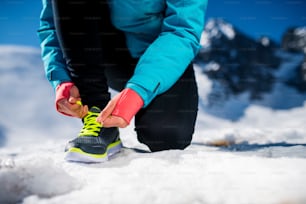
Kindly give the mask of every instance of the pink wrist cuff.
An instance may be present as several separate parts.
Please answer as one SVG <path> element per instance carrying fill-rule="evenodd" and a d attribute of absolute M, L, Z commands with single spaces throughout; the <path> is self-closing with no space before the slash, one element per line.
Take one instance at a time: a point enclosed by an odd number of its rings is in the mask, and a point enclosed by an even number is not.
<path fill-rule="evenodd" d="M 115 108 L 112 113 L 112 115 L 121 117 L 122 118 L 129 124 L 131 120 L 136 114 L 143 106 L 144 104 L 143 100 L 134 90 L 127 88 L 122 91 Z"/>
<path fill-rule="evenodd" d="M 70 82 L 66 82 L 62 83 L 58 86 L 56 88 L 56 95 L 55 100 L 56 110 L 59 112 L 65 115 L 71 116 L 67 114 L 60 111 L 59 110 L 58 106 L 58 102 L 62 99 L 67 98 L 67 100 L 70 96 L 70 90 L 74 85 L 74 83 Z"/>

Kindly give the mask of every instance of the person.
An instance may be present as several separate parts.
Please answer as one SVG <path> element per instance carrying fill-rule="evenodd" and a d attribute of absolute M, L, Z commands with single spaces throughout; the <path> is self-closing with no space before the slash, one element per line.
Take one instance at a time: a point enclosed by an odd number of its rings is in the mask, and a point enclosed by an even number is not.
<path fill-rule="evenodd" d="M 190 145 L 194 131 L 198 106 L 198 95 L 192 62 L 200 47 L 199 43 L 204 24 L 207 1 L 203 0 L 92 0 L 88 1 L 80 0 L 42 0 L 42 8 L 39 28 L 37 32 L 40 42 L 42 59 L 47 77 L 55 91 L 55 106 L 57 111 L 65 115 L 82 119 L 83 127 L 78 136 L 67 144 L 66 150 L 66 159 L 70 161 L 91 162 L 102 162 L 108 160 L 109 156 L 119 152 L 122 145 L 119 134 L 119 128 L 127 127 L 135 116 L 134 122 L 138 141 L 148 146 L 151 152 L 174 149 L 184 149 Z M 119 93 L 112 98 L 108 88 L 115 89 Z"/>

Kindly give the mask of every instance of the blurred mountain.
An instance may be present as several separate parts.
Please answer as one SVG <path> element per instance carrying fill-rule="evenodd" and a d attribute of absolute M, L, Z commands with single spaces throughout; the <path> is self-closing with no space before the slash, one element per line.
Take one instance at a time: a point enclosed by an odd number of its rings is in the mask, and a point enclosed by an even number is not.
<path fill-rule="evenodd" d="M 1 124 L 0 126 L 0 148 L 6 144 L 7 137 L 6 137 L 5 133 L 5 129 Z"/>
<path fill-rule="evenodd" d="M 306 71 L 305 57 L 306 47 L 305 28 L 298 28 L 290 29 L 284 33 L 282 46 L 273 41 L 268 36 L 263 36 L 259 39 L 253 39 L 236 28 L 231 24 L 222 19 L 209 19 L 201 36 L 201 43 L 202 47 L 195 61 L 212 82 L 212 87 L 204 108 L 215 115 L 222 115 L 227 118 L 234 119 L 238 119 L 244 113 L 240 109 L 251 103 L 255 103 L 277 109 L 285 109 L 297 106 L 302 105 L 306 95 Z M 234 100 L 237 107 L 239 114 L 236 113 L 224 114 L 230 110 L 224 110 L 224 104 Z M 281 89 L 289 95 L 283 95 L 287 101 L 279 100 L 281 96 L 275 97 L 276 89 Z M 233 104 L 226 106 L 233 108 Z M 217 109 L 217 114 L 214 109 Z"/>
<path fill-rule="evenodd" d="M 299 27 L 297 28 L 289 28 L 285 33 L 283 37 L 281 45 L 282 49 L 283 49 L 289 52 L 298 53 L 304 53 L 304 58 L 303 63 L 300 64 L 296 69 L 294 75 L 294 79 L 296 80 L 291 80 L 289 84 L 295 87 L 299 90 L 302 91 L 306 91 L 306 27 Z"/>
<path fill-rule="evenodd" d="M 302 52 L 306 54 L 306 27 L 303 27 L 299 28 L 289 28 L 285 33 L 282 40 L 282 48 L 289 51 L 294 52 Z"/>
<path fill-rule="evenodd" d="M 45 76 L 39 49 L 33 47 L 12 45 L 0 45 L 0 93 L 1 97 L 0 104 L 0 147 L 4 145 L 13 145 L 22 144 L 27 141 L 34 135 L 37 135 L 36 139 L 38 143 L 49 138 L 69 138 L 77 133 L 81 124 L 79 120 L 74 120 L 64 116 L 57 114 L 54 108 L 54 93 Z"/>

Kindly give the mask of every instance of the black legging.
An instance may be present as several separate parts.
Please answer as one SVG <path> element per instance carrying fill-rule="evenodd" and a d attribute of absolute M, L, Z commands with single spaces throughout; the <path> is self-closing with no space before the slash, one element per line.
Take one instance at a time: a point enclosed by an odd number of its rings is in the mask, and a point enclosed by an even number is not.
<path fill-rule="evenodd" d="M 79 89 L 83 103 L 89 106 L 99 106 L 102 110 L 110 99 L 108 86 L 118 91 L 122 90 L 127 82 L 133 74 L 137 59 L 133 59 L 130 55 L 126 46 L 124 34 L 112 26 L 108 6 L 105 0 L 92 0 L 88 1 L 80 0 L 52 0 L 54 16 L 55 27 L 67 65 L 67 69 L 70 74 L 72 80 Z M 184 149 L 190 144 L 194 130 L 197 113 L 198 101 L 198 95 L 193 68 L 193 66 L 189 65 L 182 77 L 166 92 L 158 96 L 145 108 L 140 110 L 135 117 L 135 128 L 139 141 L 147 145 L 151 151 L 157 151 L 171 149 Z"/>

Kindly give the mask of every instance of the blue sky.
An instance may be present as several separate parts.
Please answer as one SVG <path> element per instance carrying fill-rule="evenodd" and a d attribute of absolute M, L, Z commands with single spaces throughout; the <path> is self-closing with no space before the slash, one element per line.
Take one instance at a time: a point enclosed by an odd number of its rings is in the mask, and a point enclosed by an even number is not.
<path fill-rule="evenodd" d="M 267 35 L 277 41 L 280 41 L 283 32 L 290 26 L 306 26 L 306 4 L 305 0 L 242 0 L 209 0 L 206 18 L 218 17 L 223 18 L 250 36 L 257 38 L 262 35 Z M 0 0 L 0 44 L 9 44 L 28 45 L 36 47 L 40 47 L 36 33 L 39 22 L 39 18 L 41 7 L 41 0 Z"/>

